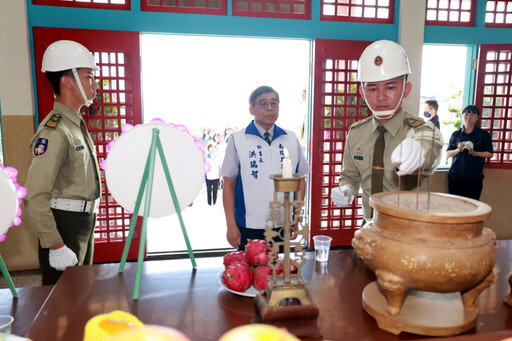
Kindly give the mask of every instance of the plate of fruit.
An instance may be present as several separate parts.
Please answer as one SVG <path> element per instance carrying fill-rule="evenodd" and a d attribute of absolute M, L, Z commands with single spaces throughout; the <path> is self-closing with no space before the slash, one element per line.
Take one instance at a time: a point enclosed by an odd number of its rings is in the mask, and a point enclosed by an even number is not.
<path fill-rule="evenodd" d="M 218 274 L 217 279 L 222 288 L 234 294 L 247 297 L 255 297 L 258 292 L 259 292 L 256 288 L 251 285 L 249 288 L 244 291 L 237 291 L 228 287 L 227 286 L 224 282 L 224 271 L 226 270 L 220 270 Z"/>
<path fill-rule="evenodd" d="M 250 240 L 245 247 L 245 252 L 241 251 L 233 251 L 226 254 L 223 261 L 224 269 L 218 273 L 217 278 L 220 285 L 225 289 L 235 294 L 250 297 L 255 297 L 258 292 L 266 289 L 267 285 L 270 280 L 272 269 L 268 266 L 270 245 L 264 240 Z M 282 255 L 277 255 L 277 261 L 279 265 L 276 271 L 277 276 L 283 276 L 283 260 Z M 296 264 L 292 261 L 290 265 L 290 269 L 291 273 L 297 273 Z"/>
<path fill-rule="evenodd" d="M 223 261 L 224 269 L 219 272 L 217 277 L 220 285 L 225 289 L 235 294 L 248 297 L 255 297 L 258 292 L 265 289 L 270 278 L 271 269 L 268 265 L 270 245 L 264 240 L 250 240 L 245 247 L 245 252 L 241 251 L 232 251 L 225 255 Z"/>

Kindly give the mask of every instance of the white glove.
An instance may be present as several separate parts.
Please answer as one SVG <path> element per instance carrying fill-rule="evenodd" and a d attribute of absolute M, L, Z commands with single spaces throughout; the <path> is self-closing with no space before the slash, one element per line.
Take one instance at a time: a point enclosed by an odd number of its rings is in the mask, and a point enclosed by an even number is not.
<path fill-rule="evenodd" d="M 65 245 L 60 248 L 55 250 L 50 249 L 49 254 L 49 258 L 50 266 L 60 271 L 64 271 L 68 266 L 72 266 L 77 265 L 78 261 L 75 253 Z"/>
<path fill-rule="evenodd" d="M 391 158 L 392 163 L 398 168 L 398 174 L 399 176 L 412 174 L 425 163 L 425 151 L 419 142 L 412 138 L 405 138 L 395 149 L 392 153 Z"/>
<path fill-rule="evenodd" d="M 354 199 L 354 196 L 351 189 L 346 185 L 342 185 L 344 186 L 337 187 L 332 189 L 331 194 L 331 200 L 339 207 L 345 207 L 351 204 Z"/>

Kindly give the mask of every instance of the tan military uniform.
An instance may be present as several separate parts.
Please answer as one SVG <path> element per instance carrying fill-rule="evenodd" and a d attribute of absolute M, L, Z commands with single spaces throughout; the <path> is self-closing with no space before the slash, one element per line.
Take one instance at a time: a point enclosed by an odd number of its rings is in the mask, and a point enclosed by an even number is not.
<path fill-rule="evenodd" d="M 30 144 L 30 152 L 32 156 L 32 161 L 28 174 L 26 186 L 28 193 L 25 199 L 26 210 L 32 226 L 36 232 L 43 248 L 49 248 L 64 241 L 57 228 L 55 219 L 50 206 L 51 198 L 62 198 L 86 200 L 92 200 L 100 196 L 100 187 L 96 164 L 94 146 L 88 146 L 87 138 L 82 131 L 80 125 L 83 120 L 74 110 L 61 103 L 55 102 L 53 110 L 40 125 Z"/>
<path fill-rule="evenodd" d="M 398 176 L 396 172 L 396 167 L 391 161 L 391 155 L 394 149 L 407 137 L 412 137 L 421 143 L 426 153 L 420 181 L 420 190 L 427 190 L 427 177 L 434 169 L 442 148 L 442 138 L 439 131 L 430 123 L 425 123 L 422 119 L 402 111 L 384 124 L 386 131 L 384 135 L 385 144 L 384 155 L 384 168 L 383 187 L 384 191 L 398 190 Z M 371 194 L 372 170 L 374 147 L 378 134 L 377 128 L 379 124 L 372 116 L 356 123 L 351 126 L 345 146 L 342 169 L 339 180 L 340 185 L 349 185 L 353 193 L 358 193 L 361 186 L 363 193 L 363 212 L 366 220 L 371 219 L 371 208 L 369 204 L 369 198 Z M 401 176 L 400 184 L 402 190 L 415 190 L 417 187 L 418 175 Z M 403 131 L 401 128 L 403 121 Z M 435 131 L 434 140 L 432 138 Z"/>

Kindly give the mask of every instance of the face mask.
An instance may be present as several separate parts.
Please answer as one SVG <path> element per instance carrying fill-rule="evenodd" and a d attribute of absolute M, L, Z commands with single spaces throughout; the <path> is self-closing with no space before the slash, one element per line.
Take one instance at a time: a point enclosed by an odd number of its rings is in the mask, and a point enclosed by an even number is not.
<path fill-rule="evenodd" d="M 424 117 L 426 118 L 430 118 L 431 116 L 431 115 L 428 111 L 424 111 Z"/>

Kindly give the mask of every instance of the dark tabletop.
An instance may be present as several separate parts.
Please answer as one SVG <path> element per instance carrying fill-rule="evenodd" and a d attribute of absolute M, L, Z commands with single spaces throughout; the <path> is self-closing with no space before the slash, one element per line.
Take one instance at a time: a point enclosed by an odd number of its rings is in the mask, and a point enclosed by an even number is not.
<path fill-rule="evenodd" d="M 16 299 L 8 288 L 0 289 L 0 314 L 5 315 L 10 315 L 14 317 L 11 333 L 17 335 L 23 336 L 29 328 L 37 314 L 53 288 L 53 286 L 41 286 L 37 287 L 16 288 L 18 296 Z"/>
<path fill-rule="evenodd" d="M 82 340 L 85 323 L 93 316 L 119 309 L 135 314 L 143 323 L 169 326 L 181 330 L 193 340 L 216 340 L 226 331 L 240 325 L 248 324 L 254 315 L 254 299 L 233 294 L 220 287 L 216 276 L 223 267 L 221 257 L 209 258 L 196 258 L 198 268 L 192 269 L 190 259 L 151 261 L 144 262 L 139 300 L 132 300 L 137 263 L 127 263 L 123 274 L 118 273 L 119 264 L 104 264 L 68 268 L 44 303 L 36 319 L 32 322 L 26 307 L 27 297 L 23 298 L 23 311 L 27 310 L 27 319 L 14 326 L 20 330 L 31 324 L 26 335 L 36 341 Z M 375 320 L 364 311 L 361 302 L 362 291 L 367 284 L 375 280 L 375 276 L 351 249 L 331 250 L 328 264 L 315 263 L 313 254 L 308 253 L 306 264 L 303 269 L 303 276 L 307 283 L 307 289 L 311 299 L 319 308 L 318 325 L 324 340 L 415 340 L 423 337 L 406 333 L 395 335 L 379 329 Z M 512 263 L 512 242 L 497 241 L 497 261 L 494 271 L 497 276 L 493 285 L 482 292 L 478 300 L 479 313 L 476 327 L 455 339 L 480 340 L 500 340 L 506 336 L 500 331 L 512 330 L 511 307 L 503 303 L 503 299 L 509 292 L 508 277 Z M 21 319 L 20 301 L 15 314 Z"/>

